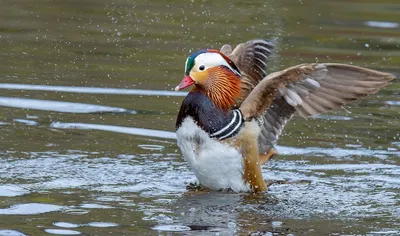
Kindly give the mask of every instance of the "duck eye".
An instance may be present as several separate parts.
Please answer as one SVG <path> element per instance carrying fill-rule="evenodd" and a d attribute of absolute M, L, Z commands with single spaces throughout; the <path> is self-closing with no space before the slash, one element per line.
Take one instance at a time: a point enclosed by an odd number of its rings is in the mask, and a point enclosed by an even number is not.
<path fill-rule="evenodd" d="M 200 65 L 199 68 L 200 71 L 202 71 L 206 68 L 205 67 L 204 65 Z"/>

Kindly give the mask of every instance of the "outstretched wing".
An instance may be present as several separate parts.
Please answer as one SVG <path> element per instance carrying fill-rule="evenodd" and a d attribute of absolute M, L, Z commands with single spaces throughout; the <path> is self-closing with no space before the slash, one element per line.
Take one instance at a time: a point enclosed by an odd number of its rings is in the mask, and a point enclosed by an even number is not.
<path fill-rule="evenodd" d="M 339 107 L 354 100 L 376 92 L 394 78 L 393 75 L 360 67 L 348 65 L 331 63 L 321 64 L 312 63 L 299 65 L 277 72 L 270 74 L 259 83 L 243 102 L 240 107 L 244 117 L 247 121 L 258 117 L 262 124 L 262 132 L 260 136 L 260 153 L 267 152 L 277 140 L 287 121 L 296 113 L 303 117 L 306 117 L 322 113 Z"/>
<path fill-rule="evenodd" d="M 233 51 L 231 46 L 227 44 L 221 48 L 221 52 L 230 58 L 235 64 L 239 69 L 242 75 L 242 95 L 243 101 L 256 86 L 267 74 L 267 63 L 268 59 L 272 56 L 274 49 L 273 43 L 265 40 L 260 39 L 256 39 L 243 43 L 239 44 Z"/>

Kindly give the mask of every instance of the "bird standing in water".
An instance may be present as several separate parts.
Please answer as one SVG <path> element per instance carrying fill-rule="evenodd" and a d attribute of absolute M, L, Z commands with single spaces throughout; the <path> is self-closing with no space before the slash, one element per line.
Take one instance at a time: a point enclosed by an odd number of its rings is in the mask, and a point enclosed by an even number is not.
<path fill-rule="evenodd" d="M 179 90 L 193 86 L 181 105 L 176 124 L 177 142 L 186 160 L 202 186 L 213 190 L 230 189 L 236 192 L 257 192 L 266 191 L 267 187 L 262 175 L 261 166 L 277 153 L 274 147 L 285 125 L 295 114 L 306 117 L 326 112 L 377 91 L 394 78 L 391 74 L 349 65 L 330 63 L 314 63 L 298 65 L 267 75 L 267 61 L 272 56 L 274 48 L 272 43 L 261 39 L 256 39 L 238 45 L 233 51 L 230 45 L 224 45 L 220 51 L 212 49 L 202 50 L 193 53 L 187 58 L 185 66 L 185 77 L 175 90 Z"/>

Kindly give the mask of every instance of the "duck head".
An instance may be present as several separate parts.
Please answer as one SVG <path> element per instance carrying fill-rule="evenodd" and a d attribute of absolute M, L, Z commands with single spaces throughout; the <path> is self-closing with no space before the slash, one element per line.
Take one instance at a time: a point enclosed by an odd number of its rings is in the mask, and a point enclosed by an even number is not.
<path fill-rule="evenodd" d="M 233 62 L 226 56 L 217 50 L 211 49 L 202 50 L 192 53 L 187 59 L 185 65 L 185 76 L 182 82 L 174 89 L 177 91 L 194 85 L 191 91 L 192 92 L 198 91 L 203 93 L 213 101 L 215 105 L 224 110 L 229 110 L 235 103 L 235 101 L 241 97 L 241 73 Z"/>

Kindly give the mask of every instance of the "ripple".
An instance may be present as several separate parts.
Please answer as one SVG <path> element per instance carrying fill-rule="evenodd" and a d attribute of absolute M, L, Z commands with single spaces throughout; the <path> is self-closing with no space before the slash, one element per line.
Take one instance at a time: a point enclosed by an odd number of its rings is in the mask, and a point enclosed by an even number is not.
<path fill-rule="evenodd" d="M 88 226 L 95 227 L 104 228 L 111 227 L 115 227 L 119 226 L 118 224 L 110 222 L 91 222 L 86 225 Z"/>
<path fill-rule="evenodd" d="M 13 119 L 13 121 L 27 125 L 32 126 L 38 125 L 38 122 L 30 120 L 22 119 Z"/>
<path fill-rule="evenodd" d="M 109 131 L 113 132 L 129 134 L 136 135 L 152 137 L 164 138 L 169 139 L 176 139 L 176 134 L 173 132 L 166 131 L 156 130 L 141 128 L 128 127 L 109 125 L 92 124 L 84 123 L 68 123 L 58 122 L 54 122 L 50 124 L 51 129 L 52 128 L 67 129 L 81 129 L 94 130 Z"/>
<path fill-rule="evenodd" d="M 81 187 L 87 185 L 88 185 L 88 183 L 80 179 L 74 178 L 60 178 L 58 179 L 53 180 L 46 182 L 44 182 L 40 184 L 43 188 L 44 187 L 52 189 L 72 188 L 74 188 Z"/>
<path fill-rule="evenodd" d="M 20 232 L 13 230 L 0 230 L 0 235 L 3 236 L 25 236 L 27 235 Z"/>
<path fill-rule="evenodd" d="M 376 235 L 399 235 L 400 233 L 400 231 L 396 230 L 382 230 L 380 231 L 373 231 L 369 232 L 369 234 Z"/>
<path fill-rule="evenodd" d="M 395 106 L 400 106 L 400 101 L 386 101 L 385 104 Z"/>
<path fill-rule="evenodd" d="M 121 113 L 125 113 L 136 114 L 136 111 L 124 109 L 124 108 L 106 106 L 90 104 L 70 102 L 59 101 L 45 100 L 32 99 L 22 98 L 0 97 L 0 106 L 17 108 L 38 110 L 71 113 L 93 113 L 102 112 Z"/>
<path fill-rule="evenodd" d="M 96 200 L 100 201 L 109 202 L 129 202 L 131 201 L 120 196 L 99 196 L 101 197 L 97 197 Z"/>
<path fill-rule="evenodd" d="M 81 233 L 81 232 L 73 230 L 57 229 L 45 229 L 45 232 L 50 234 L 59 235 L 80 235 Z"/>
<path fill-rule="evenodd" d="M 90 209 L 108 209 L 113 208 L 113 207 L 106 205 L 96 204 L 92 204 L 92 203 L 90 204 L 84 204 L 80 205 L 80 207 Z"/>
<path fill-rule="evenodd" d="M 159 223 L 173 223 L 173 218 L 170 217 L 163 214 L 158 214 L 160 215 L 153 216 L 149 218 L 147 218 L 145 219 L 156 221 Z"/>
<path fill-rule="evenodd" d="M 146 144 L 142 144 L 137 146 L 140 148 L 146 150 L 150 150 L 154 151 L 155 150 L 159 151 L 164 149 L 164 147 L 160 145 L 154 145 Z"/>
<path fill-rule="evenodd" d="M 400 142 L 392 142 L 392 146 L 393 145 L 400 147 Z"/>
<path fill-rule="evenodd" d="M 173 232 L 177 232 L 190 231 L 191 229 L 190 227 L 181 225 L 156 225 L 158 226 L 154 226 L 152 229 L 159 231 Z"/>
<path fill-rule="evenodd" d="M 15 185 L 0 185 L 0 196 L 3 197 L 12 197 L 24 195 L 29 193 L 29 191 L 25 189 Z"/>
<path fill-rule="evenodd" d="M 371 27 L 384 28 L 398 28 L 399 26 L 399 24 L 394 22 L 377 21 L 376 21 L 368 21 L 364 23 L 366 25 Z"/>
<path fill-rule="evenodd" d="M 368 172 L 372 170 L 389 169 L 395 169 L 399 167 L 397 165 L 381 164 L 324 164 L 306 165 L 302 166 L 297 164 L 295 164 L 292 166 L 287 165 L 280 168 L 285 169 L 306 170 L 349 170 L 347 171 L 354 170 L 363 170 L 366 172 Z"/>
<path fill-rule="evenodd" d="M 174 132 L 159 130 L 141 128 L 129 127 L 110 125 L 92 124 L 84 123 L 72 123 L 54 122 L 50 124 L 50 128 L 66 129 L 70 129 L 97 130 L 136 135 L 143 136 L 160 138 L 171 139 L 176 139 L 176 133 Z M 300 148 L 283 146 L 277 145 L 276 147 L 278 150 L 280 155 L 299 155 L 312 154 L 327 155 L 335 157 L 344 157 L 353 155 L 364 156 L 391 155 L 400 155 L 400 152 L 387 150 L 375 150 L 363 148 L 354 149 L 332 148 L 324 148 L 314 147 Z M 162 146 L 158 145 L 139 145 L 140 148 L 145 149 L 159 150 Z"/>
<path fill-rule="evenodd" d="M 271 222 L 272 226 L 272 227 L 276 228 L 277 227 L 281 227 L 283 223 L 284 222 L 278 221 L 273 221 Z"/>
<path fill-rule="evenodd" d="M 80 226 L 80 225 L 67 222 L 54 222 L 53 225 L 58 227 L 65 228 L 76 228 Z"/>
<path fill-rule="evenodd" d="M 82 209 L 68 209 L 63 212 L 71 215 L 84 215 L 88 213 L 89 213 L 89 211 Z"/>
<path fill-rule="evenodd" d="M 11 208 L 0 209 L 0 215 L 32 215 L 46 213 L 50 212 L 59 211 L 66 207 L 50 204 L 32 203 L 28 203 L 26 204 L 19 204 L 9 207 Z"/>
<path fill-rule="evenodd" d="M 343 157 L 356 155 L 357 156 L 371 156 L 392 155 L 400 155 L 400 153 L 396 151 L 382 150 L 377 150 L 362 148 L 355 149 L 333 148 L 325 148 L 313 147 L 301 148 L 276 145 L 277 149 L 280 155 L 304 155 L 308 154 L 315 155 L 326 155 L 334 157 Z"/>
<path fill-rule="evenodd" d="M 130 89 L 111 88 L 89 87 L 78 87 L 60 86 L 44 85 L 22 84 L 0 83 L 0 89 L 28 90 L 39 91 L 47 91 L 62 92 L 75 93 L 98 94 L 104 94 L 127 95 L 133 95 L 156 96 L 175 96 L 182 97 L 188 94 L 185 92 L 180 92 L 160 90 L 152 90 Z"/>
<path fill-rule="evenodd" d="M 344 121 L 349 120 L 353 120 L 353 118 L 352 117 L 344 116 L 335 115 L 331 115 L 319 114 L 321 115 L 316 115 L 312 117 L 317 119 L 334 120 L 342 120 Z"/>

